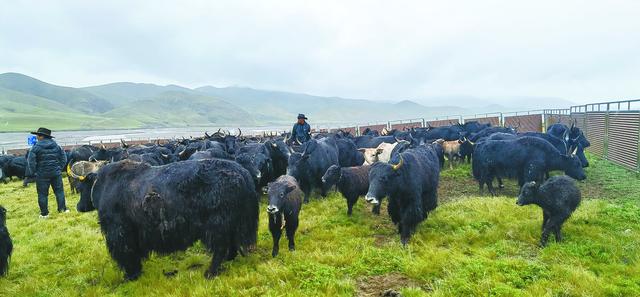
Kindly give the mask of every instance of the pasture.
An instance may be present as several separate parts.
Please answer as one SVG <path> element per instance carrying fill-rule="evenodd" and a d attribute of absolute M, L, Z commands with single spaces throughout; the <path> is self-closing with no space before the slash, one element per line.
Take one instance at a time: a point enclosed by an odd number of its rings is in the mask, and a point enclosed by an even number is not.
<path fill-rule="evenodd" d="M 553 239 L 546 249 L 538 247 L 542 214 L 537 206 L 518 207 L 514 202 L 518 191 L 514 180 L 507 181 L 499 197 L 480 196 L 467 164 L 449 171 L 447 164 L 440 177 L 439 206 L 419 227 L 406 248 L 402 247 L 397 233 L 386 213 L 386 199 L 380 216 L 373 215 L 361 196 L 351 217 L 346 216 L 346 203 L 339 193 L 332 193 L 325 199 L 313 199 L 302 208 L 295 252 L 286 250 L 286 240 L 281 240 L 281 252 L 277 258 L 271 258 L 271 236 L 268 231 L 265 196 L 261 203 L 257 251 L 225 264 L 223 273 L 212 281 L 202 276 L 211 258 L 200 243 L 185 252 L 168 255 L 153 255 L 143 265 L 143 274 L 138 281 L 124 282 L 122 273 L 108 255 L 97 221 L 97 212 L 57 214 L 53 212 L 48 220 L 38 219 L 35 185 L 24 188 L 16 181 L 0 186 L 0 205 L 7 207 L 7 224 L 13 238 L 15 248 L 8 277 L 0 278 L 0 296 L 351 296 L 378 296 L 387 289 L 394 289 L 408 296 L 640 296 L 640 176 L 590 156 L 591 167 L 586 168 L 588 179 L 579 184 L 583 194 L 583 202 L 563 228 L 565 242 L 557 245 Z M 67 205 L 74 209 L 79 195 L 71 195 L 67 188 Z M 56 202 L 50 196 L 50 208 Z"/>

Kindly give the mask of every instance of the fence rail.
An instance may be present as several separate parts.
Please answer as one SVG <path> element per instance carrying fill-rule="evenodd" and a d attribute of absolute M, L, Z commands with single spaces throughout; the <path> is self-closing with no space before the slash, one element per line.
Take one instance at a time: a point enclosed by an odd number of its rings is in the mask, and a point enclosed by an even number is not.
<path fill-rule="evenodd" d="M 565 109 L 549 109 L 512 112 L 498 112 L 468 115 L 454 115 L 442 116 L 429 119 L 421 118 L 372 122 L 364 124 L 352 124 L 343 126 L 339 128 L 317 127 L 314 132 L 331 132 L 340 129 L 357 136 L 362 135 L 367 128 L 373 130 L 393 129 L 402 130 L 423 127 L 437 127 L 464 123 L 471 121 L 477 121 L 481 123 L 490 123 L 495 126 L 507 126 L 516 127 L 521 132 L 527 132 L 531 131 L 544 132 L 548 126 L 557 123 L 561 123 L 569 125 L 574 124 L 583 131 L 591 145 L 587 150 L 594 154 L 633 171 L 640 172 L 640 99 L 593 103 L 573 106 Z M 132 144 L 138 144 L 158 141 L 156 139 L 144 138 L 134 140 L 130 139 L 126 141 Z M 120 139 L 113 141 L 103 142 L 107 147 L 119 145 Z M 23 153 L 25 150 L 10 150 L 6 153 Z M 81 144 L 77 143 L 65 145 L 65 148 L 70 148 Z M 99 140 L 89 144 L 100 144 Z"/>

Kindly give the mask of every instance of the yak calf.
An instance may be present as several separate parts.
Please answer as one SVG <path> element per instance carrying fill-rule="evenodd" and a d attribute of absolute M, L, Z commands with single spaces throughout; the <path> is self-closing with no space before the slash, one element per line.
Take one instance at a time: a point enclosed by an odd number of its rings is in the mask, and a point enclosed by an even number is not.
<path fill-rule="evenodd" d="M 522 188 L 516 204 L 522 206 L 532 204 L 536 204 L 542 208 L 543 212 L 542 234 L 540 242 L 540 246 L 546 246 L 550 232 L 554 232 L 555 236 L 556 242 L 562 241 L 561 228 L 564 223 L 578 206 L 581 200 L 581 195 L 580 191 L 575 184 L 574 180 L 566 176 L 554 176 L 541 185 L 535 182 L 526 183 Z"/>
<path fill-rule="evenodd" d="M 322 178 L 322 181 L 327 188 L 336 185 L 340 193 L 344 196 L 347 201 L 347 214 L 351 217 L 353 207 L 357 201 L 359 196 L 363 196 L 367 193 L 369 186 L 369 181 L 368 177 L 371 166 L 367 165 L 352 167 L 340 167 L 336 165 L 332 165 L 327 171 Z M 376 204 L 372 210 L 376 214 L 380 214 L 380 204 Z"/>
<path fill-rule="evenodd" d="M 273 239 L 272 257 L 276 257 L 279 251 L 279 241 L 281 237 L 283 228 L 286 229 L 286 233 L 289 243 L 289 251 L 295 250 L 295 233 L 298 227 L 299 221 L 299 215 L 302 204 L 302 197 L 303 193 L 299 187 L 295 178 L 291 176 L 285 175 L 279 177 L 276 181 L 268 184 L 269 205 L 267 211 L 269 214 L 269 229 Z"/>

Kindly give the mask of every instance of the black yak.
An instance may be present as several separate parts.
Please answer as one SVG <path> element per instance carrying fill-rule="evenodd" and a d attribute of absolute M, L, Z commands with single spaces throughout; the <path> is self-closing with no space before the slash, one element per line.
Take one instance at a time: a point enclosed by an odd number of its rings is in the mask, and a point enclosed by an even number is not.
<path fill-rule="evenodd" d="M 364 158 L 363 154 L 359 152 L 355 144 L 351 139 L 343 138 L 339 138 L 335 137 L 338 150 L 338 162 L 341 167 L 345 167 L 358 166 L 364 164 Z"/>
<path fill-rule="evenodd" d="M 0 205 L 0 276 L 4 276 L 8 273 L 9 263 L 10 255 L 11 257 L 13 247 L 11 238 L 8 230 L 6 226 L 6 209 Z"/>
<path fill-rule="evenodd" d="M 581 201 L 581 195 L 580 191 L 575 184 L 574 180 L 566 176 L 554 176 L 541 185 L 535 182 L 528 182 L 522 188 L 516 204 L 522 206 L 532 204 L 536 204 L 542 208 L 543 212 L 542 234 L 540 242 L 540 246 L 546 246 L 550 232 L 554 232 L 556 243 L 562 241 L 561 228 L 564 223 L 579 205 Z"/>
<path fill-rule="evenodd" d="M 575 179 L 582 180 L 586 178 L 585 174 L 579 159 L 574 156 L 563 155 L 551 144 L 546 140 L 534 137 L 522 137 L 510 140 L 488 140 L 478 144 L 475 150 L 472 165 L 473 176 L 478 182 L 481 193 L 485 184 L 492 195 L 496 195 L 492 183 L 494 177 L 514 177 L 518 179 L 519 187 L 526 182 L 535 181 L 540 182 L 547 171 L 561 170 Z"/>
<path fill-rule="evenodd" d="M 302 205 L 302 193 L 295 178 L 287 175 L 282 175 L 276 181 L 268 184 L 268 189 L 269 203 L 267 210 L 269 217 L 269 229 L 273 239 L 272 257 L 276 257 L 279 251 L 279 241 L 281 237 L 283 228 L 285 229 L 289 244 L 288 245 L 290 251 L 295 250 L 295 233 L 299 224 L 299 215 Z"/>
<path fill-rule="evenodd" d="M 581 162 L 583 167 L 588 167 L 589 163 L 584 154 L 584 149 L 589 147 L 590 143 L 587 139 L 582 130 L 575 126 L 574 122 L 570 127 L 563 124 L 558 123 L 552 125 L 547 128 L 547 133 L 556 137 L 561 138 L 566 142 L 568 147 L 568 151 L 575 152 Z"/>
<path fill-rule="evenodd" d="M 125 160 L 104 166 L 97 172 L 91 193 L 92 202 L 98 211 L 99 221 L 110 255 L 124 271 L 126 279 L 133 280 L 140 276 L 142 269 L 142 261 L 153 251 L 164 254 L 185 250 L 199 239 L 213 255 L 211 263 L 204 276 L 210 278 L 216 276 L 223 261 L 234 259 L 244 248 L 255 245 L 257 238 L 258 216 L 258 199 L 253 181 L 249 173 L 237 163 L 227 160 L 213 159 L 207 160 L 178 162 L 163 166 L 153 167 L 147 164 Z"/>
<path fill-rule="evenodd" d="M 418 224 L 427 218 L 428 213 L 437 207 L 437 193 L 440 169 L 439 158 L 435 145 L 430 145 L 410 149 L 393 157 L 390 163 L 383 163 L 379 162 L 372 165 L 369 174 L 369 188 L 365 199 L 372 204 L 379 204 L 384 196 L 389 196 L 388 213 L 393 223 L 397 225 L 402 244 L 406 245 Z"/>
<path fill-rule="evenodd" d="M 368 178 L 370 165 L 365 165 L 353 167 L 340 167 L 336 165 L 331 165 L 322 178 L 322 181 L 326 187 L 330 188 L 331 186 L 336 185 L 339 191 L 345 198 L 347 202 L 347 214 L 351 217 L 353 207 L 357 201 L 359 196 L 363 196 L 367 193 L 369 186 L 369 182 Z M 380 203 L 374 206 L 373 212 L 378 215 L 380 211 Z"/>
<path fill-rule="evenodd" d="M 304 203 L 308 202 L 310 193 L 313 188 L 321 188 L 321 195 L 325 196 L 328 189 L 323 186 L 321 179 L 328 168 L 332 165 L 338 165 L 338 153 L 334 137 L 327 137 L 319 140 L 313 139 L 305 143 L 302 147 L 302 153 L 292 153 L 288 162 L 287 175 L 293 176 L 298 182 L 301 189 L 304 193 Z"/>

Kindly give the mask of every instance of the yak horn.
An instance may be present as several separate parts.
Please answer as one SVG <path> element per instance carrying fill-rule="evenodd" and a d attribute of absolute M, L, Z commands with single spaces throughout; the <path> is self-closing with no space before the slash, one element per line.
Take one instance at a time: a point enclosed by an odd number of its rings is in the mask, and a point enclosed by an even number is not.
<path fill-rule="evenodd" d="M 393 170 L 396 171 L 402 167 L 404 162 L 401 154 L 399 154 L 400 162 L 399 160 L 398 164 L 393 164 L 391 165 Z"/>
<path fill-rule="evenodd" d="M 236 136 L 239 137 L 242 135 L 242 132 L 240 128 L 238 128 L 239 134 Z"/>
<path fill-rule="evenodd" d="M 72 177 L 81 181 L 82 181 L 86 178 L 83 176 L 79 176 L 72 172 L 71 168 L 71 164 L 68 164 L 67 167 L 67 175 Z"/>

